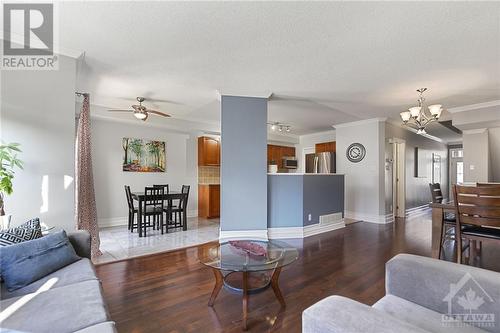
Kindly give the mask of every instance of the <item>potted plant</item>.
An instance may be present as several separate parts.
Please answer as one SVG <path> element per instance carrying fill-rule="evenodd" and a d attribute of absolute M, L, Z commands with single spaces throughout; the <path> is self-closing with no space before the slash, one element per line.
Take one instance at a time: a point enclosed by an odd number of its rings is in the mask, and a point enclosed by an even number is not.
<path fill-rule="evenodd" d="M 2 223 L 2 227 L 8 227 L 10 218 L 10 215 L 5 218 L 4 201 L 5 195 L 9 195 L 13 192 L 13 188 L 12 181 L 14 177 L 16 168 L 23 169 L 23 162 L 17 158 L 17 153 L 21 152 L 20 148 L 18 143 L 13 143 L 5 144 L 1 143 L 0 146 L 0 218 Z"/>

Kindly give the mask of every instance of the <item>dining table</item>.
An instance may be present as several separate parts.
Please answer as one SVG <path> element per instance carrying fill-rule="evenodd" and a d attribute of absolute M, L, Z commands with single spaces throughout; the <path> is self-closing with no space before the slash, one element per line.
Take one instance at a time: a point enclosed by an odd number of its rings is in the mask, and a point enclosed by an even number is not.
<path fill-rule="evenodd" d="M 139 237 L 143 237 L 146 234 L 145 225 L 143 222 L 143 213 L 142 215 L 143 204 L 145 197 L 145 192 L 131 192 L 132 199 L 138 201 L 138 221 Z M 186 194 L 179 191 L 169 191 L 168 193 L 164 193 L 162 199 L 167 202 L 170 207 L 173 200 L 181 200 Z M 183 231 L 187 231 L 187 213 L 185 209 L 182 213 L 184 217 L 182 217 L 184 222 L 182 225 Z M 170 215 L 166 217 L 170 220 Z"/>
<path fill-rule="evenodd" d="M 444 219 L 445 213 L 456 213 L 456 209 L 453 202 L 448 202 L 444 203 L 430 203 L 429 205 L 432 209 L 431 249 L 431 257 L 439 260 L 442 249 L 442 240 L 444 225 Z"/>

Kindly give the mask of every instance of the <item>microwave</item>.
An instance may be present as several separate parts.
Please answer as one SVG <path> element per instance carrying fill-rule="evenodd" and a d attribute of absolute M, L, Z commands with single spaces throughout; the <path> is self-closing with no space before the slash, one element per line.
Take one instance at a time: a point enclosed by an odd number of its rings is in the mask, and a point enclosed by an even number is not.
<path fill-rule="evenodd" d="M 294 157 L 284 157 L 283 160 L 283 167 L 287 169 L 297 169 L 298 167 L 298 160 Z"/>

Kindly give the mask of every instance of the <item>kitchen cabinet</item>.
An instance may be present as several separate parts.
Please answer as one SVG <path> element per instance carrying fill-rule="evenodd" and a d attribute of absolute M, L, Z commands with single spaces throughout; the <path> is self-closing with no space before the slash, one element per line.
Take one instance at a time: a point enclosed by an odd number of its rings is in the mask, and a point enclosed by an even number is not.
<path fill-rule="evenodd" d="M 210 137 L 198 137 L 198 166 L 220 166 L 220 142 L 218 139 Z"/>
<path fill-rule="evenodd" d="M 317 143 L 315 146 L 315 153 L 330 152 L 336 153 L 336 141 L 330 141 L 332 142 Z"/>
<path fill-rule="evenodd" d="M 295 157 L 295 147 L 284 146 L 274 145 L 268 145 L 268 165 L 273 161 L 277 163 L 278 169 L 283 169 L 283 157 Z"/>
<path fill-rule="evenodd" d="M 220 216 L 220 184 L 198 184 L 198 216 L 206 218 L 215 218 Z"/>

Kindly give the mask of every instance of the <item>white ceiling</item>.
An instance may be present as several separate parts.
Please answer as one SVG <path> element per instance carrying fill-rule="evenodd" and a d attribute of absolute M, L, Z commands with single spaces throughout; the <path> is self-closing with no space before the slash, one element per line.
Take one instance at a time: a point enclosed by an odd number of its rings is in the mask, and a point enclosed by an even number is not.
<path fill-rule="evenodd" d="M 448 108 L 500 99 L 500 2 L 494 2 L 182 2 L 65 2 L 59 4 L 61 46 L 85 51 L 85 65 L 80 75 L 79 88 L 91 92 L 95 104 L 116 108 L 128 107 L 136 96 L 145 96 L 161 100 L 147 105 L 172 114 L 176 118 L 215 123 L 219 120 L 217 91 L 237 92 L 245 95 L 257 91 L 268 91 L 274 94 L 269 104 L 269 120 L 291 124 L 296 135 L 329 129 L 334 124 L 376 117 L 398 118 L 399 112 L 413 105 L 417 97 L 415 89 L 428 86 L 428 103 L 439 102 Z"/>

